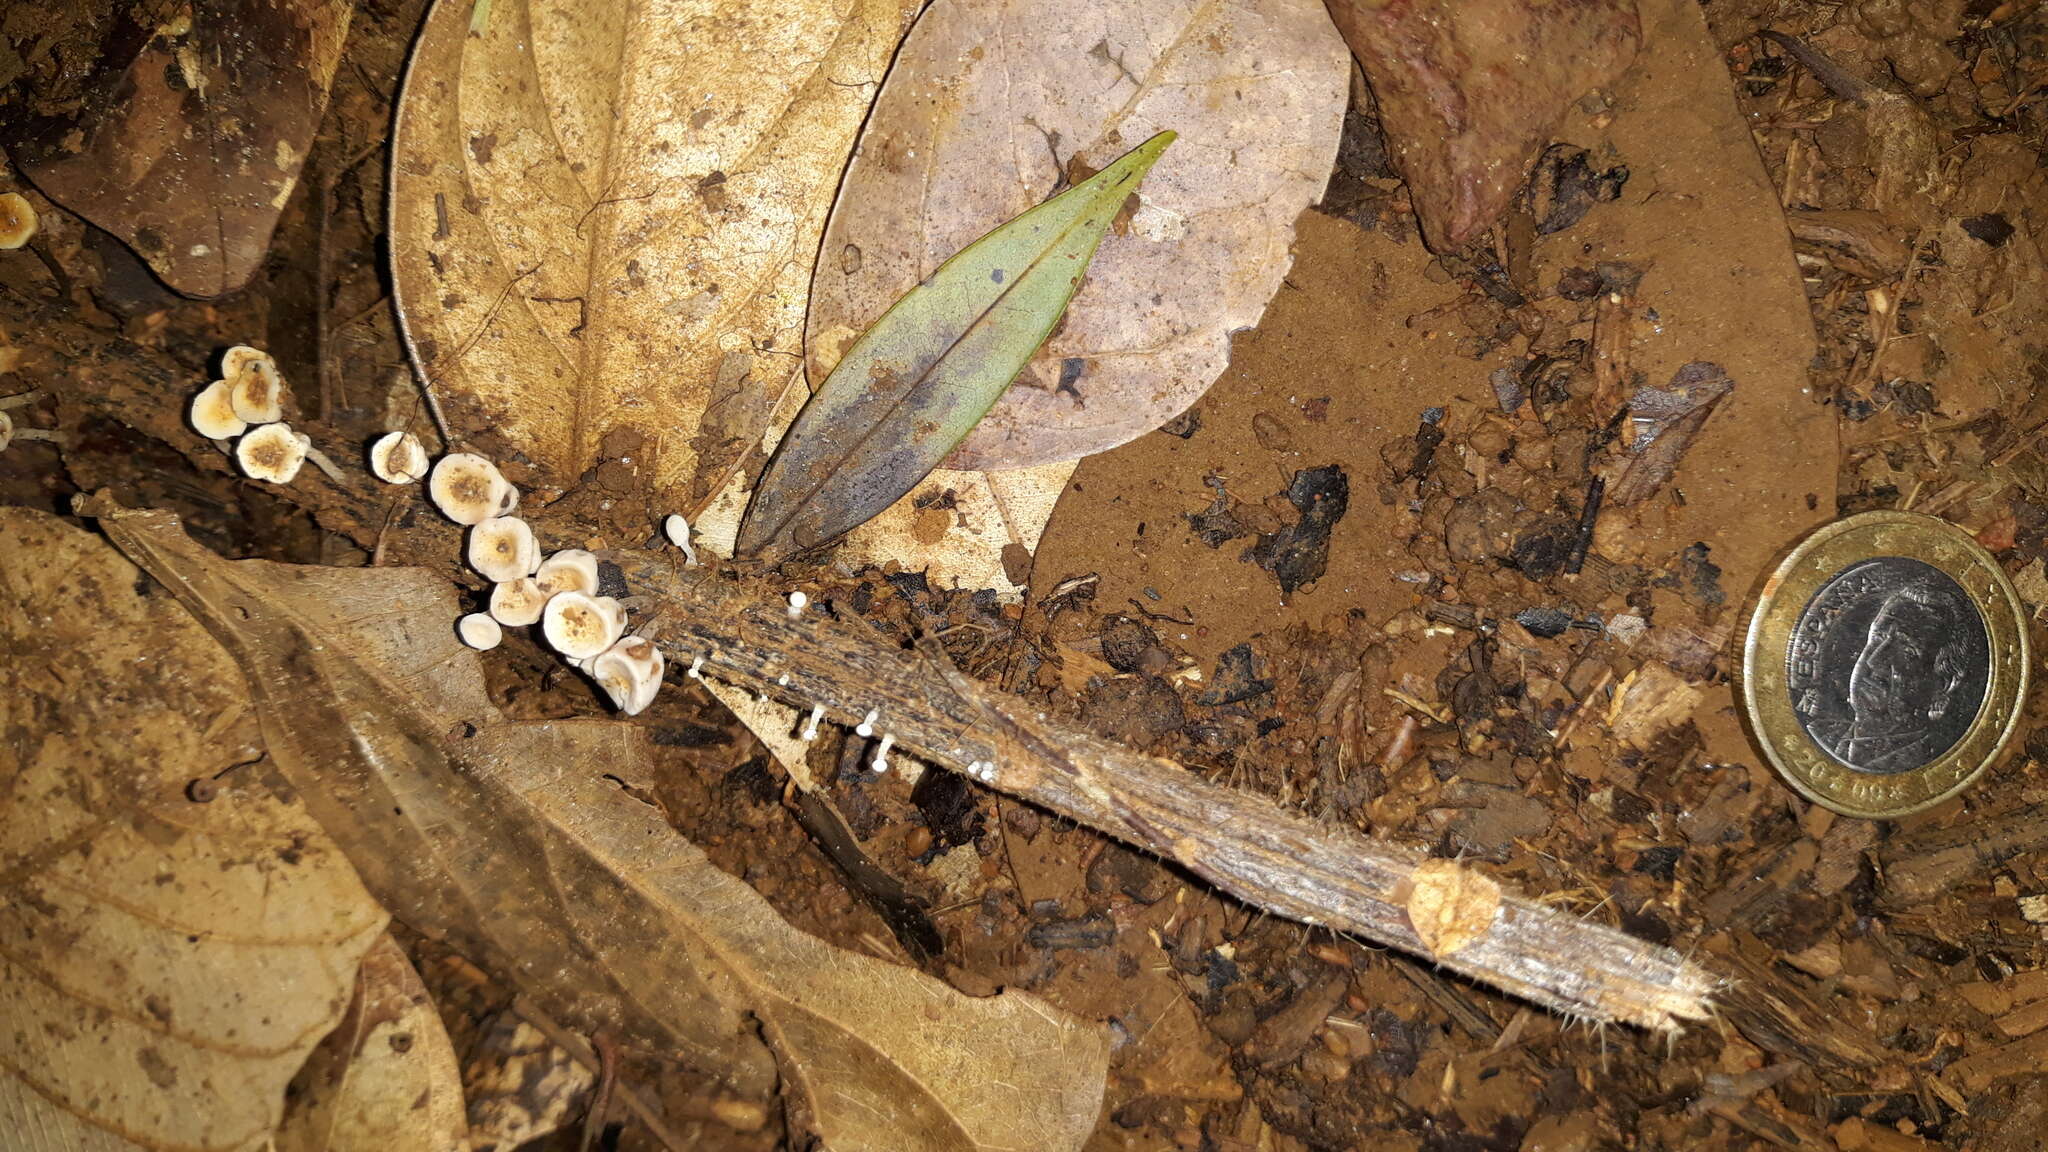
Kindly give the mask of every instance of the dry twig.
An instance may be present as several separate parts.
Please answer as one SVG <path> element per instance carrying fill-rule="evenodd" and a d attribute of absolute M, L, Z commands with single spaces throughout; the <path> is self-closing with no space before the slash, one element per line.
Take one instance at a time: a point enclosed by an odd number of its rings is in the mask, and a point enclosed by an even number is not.
<path fill-rule="evenodd" d="M 1473 872 L 1453 908 L 1430 908 L 1432 919 L 1470 907 L 1479 910 L 1439 953 L 1431 952 L 1410 916 L 1419 895 L 1444 891 L 1442 883 L 1420 884 L 1423 851 L 1309 820 L 1256 795 L 1207 783 L 1175 762 L 1146 756 L 1049 719 L 1026 701 L 962 676 L 941 655 L 909 652 L 873 631 L 766 599 L 747 581 L 713 569 L 681 569 L 659 554 L 612 553 L 633 591 L 659 612 L 672 662 L 806 709 L 821 706 L 832 720 L 893 736 L 897 748 L 1172 860 L 1209 882 L 1263 909 L 1400 949 L 1567 1015 L 1668 1030 L 1707 1016 L 1717 980 L 1677 953 L 1498 890 Z M 1492 900 L 1466 903 L 1474 892 L 1492 893 Z"/>

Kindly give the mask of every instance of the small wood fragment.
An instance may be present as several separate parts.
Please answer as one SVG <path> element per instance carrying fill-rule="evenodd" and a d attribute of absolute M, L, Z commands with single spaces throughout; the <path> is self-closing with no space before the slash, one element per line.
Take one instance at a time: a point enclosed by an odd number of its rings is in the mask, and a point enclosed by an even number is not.
<path fill-rule="evenodd" d="M 1500 885 L 1477 871 L 1451 860 L 1433 859 L 1425 861 L 1409 877 L 1410 890 L 1406 903 L 1406 913 L 1418 937 L 1431 954 L 1440 958 L 1452 955 L 1487 935 L 1498 915 L 1501 903 Z"/>
<path fill-rule="evenodd" d="M 1704 693 L 1660 661 L 1649 661 L 1629 674 L 1615 694 L 1608 716 L 1608 726 L 1617 738 L 1640 750 L 1646 750 L 1665 731 L 1689 719 L 1698 706 Z"/>
<path fill-rule="evenodd" d="M 2048 1027 L 2048 1000 L 2039 1000 L 2001 1016 L 1994 1021 L 1994 1026 L 2005 1036 L 2014 1038 L 2028 1036 Z"/>
<path fill-rule="evenodd" d="M 1895 838 L 1879 851 L 1880 903 L 1888 909 L 1906 909 L 1920 905 L 1964 881 L 1979 877 L 2018 855 L 2048 846 L 2048 803 L 2036 803 L 1992 815 L 1975 817 L 1956 827 L 1927 828 Z"/>
<path fill-rule="evenodd" d="M 2048 1031 L 2041 1031 L 2001 1046 L 1975 1052 L 1949 1066 L 1943 1074 L 1951 1083 L 1970 1093 L 1980 1092 L 1998 1080 L 2014 1077 L 2038 1077 L 2048 1065 Z"/>
<path fill-rule="evenodd" d="M 1937 1152 L 1941 1146 L 1859 1117 L 1852 1117 L 1839 1124 L 1832 1135 L 1840 1152 Z"/>

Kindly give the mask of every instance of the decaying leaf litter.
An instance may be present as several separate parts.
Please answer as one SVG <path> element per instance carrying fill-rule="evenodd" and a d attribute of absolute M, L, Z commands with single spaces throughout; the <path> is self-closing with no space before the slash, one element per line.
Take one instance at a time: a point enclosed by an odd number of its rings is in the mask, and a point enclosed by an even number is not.
<path fill-rule="evenodd" d="M 2038 12 L 1719 10 L 1640 4 L 1636 61 L 1499 135 L 1538 158 L 1485 242 L 1433 259 L 1423 169 L 1372 131 L 1373 104 L 1356 89 L 1323 210 L 1293 221 L 1293 263 L 1257 329 L 1237 336 L 1221 382 L 1167 429 L 1081 463 L 1042 542 L 994 552 L 1019 606 L 910 563 L 853 578 L 794 566 L 759 591 L 766 611 L 800 587 L 817 613 L 865 618 L 902 642 L 931 635 L 963 673 L 1021 691 L 1062 717 L 1322 820 L 1404 840 L 1643 940 L 1675 944 L 1735 984 L 1716 1021 L 1667 1044 L 1616 1030 L 1588 1037 L 1435 969 L 1279 921 L 956 773 L 870 772 L 876 746 L 828 722 L 805 768 L 837 813 L 808 848 L 777 791 L 782 772 L 674 667 L 670 687 L 635 723 L 669 759 L 613 773 L 797 926 L 855 950 L 905 957 L 884 907 L 937 933 L 929 969 L 967 993 L 1023 989 L 1107 1028 L 1111 1064 L 1092 1138 L 1099 1145 L 1563 1147 L 1647 1139 L 1690 1146 L 2028 1147 L 2040 1123 L 2038 783 L 2030 752 L 1951 809 L 1887 827 L 1800 809 L 1760 766 L 1729 711 L 1722 644 L 1752 576 L 1779 543 L 1839 505 L 1928 508 L 1976 530 L 2029 589 L 2040 584 L 2038 410 Z M 376 11 L 354 22 L 369 77 L 343 66 L 301 198 L 286 205 L 274 250 L 310 258 L 261 275 L 278 290 L 186 305 L 162 292 L 127 252 L 29 190 L 46 230 L 24 259 L 0 261 L 13 392 L 43 392 L 8 415 L 63 442 L 17 442 L 0 461 L 9 501 L 66 513 L 72 492 L 112 484 L 121 504 L 180 508 L 196 537 L 229 554 L 353 566 L 414 562 L 455 576 L 462 543 L 416 496 L 369 480 L 352 447 L 408 422 L 439 452 L 363 252 L 381 224 L 375 175 L 349 163 L 379 140 L 399 50 L 419 13 Z M 291 422 L 342 461 L 344 478 L 257 489 L 180 420 L 214 353 L 263 332 L 295 387 Z M 636 428 L 602 439 L 588 474 L 554 479 L 478 425 L 459 434 L 500 462 L 547 546 L 640 550 L 672 510 Z M 688 1070 L 650 1079 L 631 1054 L 603 1113 L 714 1146 L 772 1146 L 793 1119 Z M 1642 501 L 1608 503 L 1649 430 L 1606 417 L 1700 361 L 1733 381 Z M 481 663 L 492 705 L 513 718 L 562 721 L 605 711 L 581 676 L 516 630 Z M 484 1027 L 509 996 L 442 945 L 409 943 L 480 1088 Z M 1417 924 L 1455 942 L 1466 893 L 1428 886 Z M 941 488 L 916 509 L 927 535 L 965 523 Z M 603 1067 L 602 1045 L 557 1024 L 556 1041 Z M 1129 67 L 1128 44 L 1104 35 L 1095 68 Z M 564 1117 L 575 1141 L 583 1113 L 536 1098 L 531 1113 Z M 220 778 L 265 789 L 260 762 Z"/>

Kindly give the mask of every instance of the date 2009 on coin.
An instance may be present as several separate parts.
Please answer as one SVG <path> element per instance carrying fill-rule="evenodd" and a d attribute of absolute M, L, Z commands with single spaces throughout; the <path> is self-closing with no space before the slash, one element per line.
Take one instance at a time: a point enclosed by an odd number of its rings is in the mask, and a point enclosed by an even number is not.
<path fill-rule="evenodd" d="M 1752 613 L 1743 660 L 1743 692 L 1750 729 L 1763 751 L 1793 787 L 1817 803 L 1847 815 L 1876 818 L 1899 817 L 1938 803 L 1966 787 L 2001 756 L 2013 735 L 2025 694 L 2028 660 L 2024 615 L 2017 596 L 1993 558 L 1966 533 L 1944 521 L 1912 513 L 1870 512 L 1825 525 L 1795 547 L 1765 584 Z"/>

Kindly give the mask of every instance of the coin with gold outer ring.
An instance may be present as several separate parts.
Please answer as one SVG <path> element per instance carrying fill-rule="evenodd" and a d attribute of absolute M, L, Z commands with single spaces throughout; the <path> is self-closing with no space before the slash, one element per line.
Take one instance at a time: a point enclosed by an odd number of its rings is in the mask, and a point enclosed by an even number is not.
<path fill-rule="evenodd" d="M 2026 694 L 2030 658 L 2022 603 L 1994 558 L 1967 533 L 1948 522 L 1915 513 L 1874 510 L 1835 521 L 1811 533 L 1787 555 L 1758 592 L 1744 646 L 1742 688 L 1750 734 L 1791 787 L 1818 804 L 1847 816 L 1892 819 L 1923 810 L 1959 793 L 1999 760 L 2013 738 Z"/>

